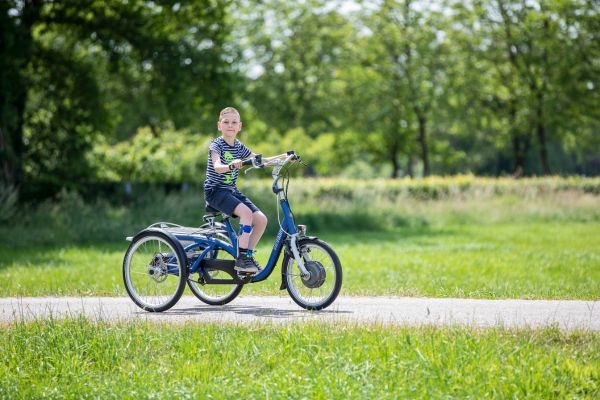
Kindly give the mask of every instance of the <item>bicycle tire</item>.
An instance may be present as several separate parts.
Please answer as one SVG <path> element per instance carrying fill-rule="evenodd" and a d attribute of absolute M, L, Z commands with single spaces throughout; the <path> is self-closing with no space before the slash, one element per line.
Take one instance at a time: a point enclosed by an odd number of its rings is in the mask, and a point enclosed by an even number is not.
<path fill-rule="evenodd" d="M 316 238 L 305 238 L 298 241 L 299 249 L 306 267 L 314 273 L 308 278 L 303 278 L 293 256 L 286 253 L 283 261 L 282 276 L 289 295 L 296 304 L 308 310 L 320 310 L 329 306 L 337 297 L 342 287 L 342 269 L 340 260 L 334 250 L 325 242 Z M 316 253 L 312 256 L 307 253 Z M 315 257 L 318 252 L 322 253 Z"/>
<path fill-rule="evenodd" d="M 136 305 L 149 312 L 160 312 L 168 310 L 176 304 L 181 297 L 185 288 L 188 271 L 186 263 L 186 257 L 180 244 L 165 233 L 158 230 L 148 230 L 136 235 L 125 254 L 123 262 L 123 278 L 126 290 L 129 296 Z"/>
<path fill-rule="evenodd" d="M 228 304 L 237 297 L 243 288 L 244 284 L 236 284 L 228 285 L 216 284 L 212 285 L 208 284 L 200 285 L 195 281 L 188 278 L 187 284 L 194 296 L 204 303 L 210 305 L 218 306 Z M 223 294 L 210 294 L 208 288 L 210 286 L 217 291 L 225 287 L 230 288 L 230 291 Z M 231 243 L 227 235 L 217 231 L 216 235 L 222 240 Z M 210 256 L 213 258 L 217 258 L 219 250 L 215 250 Z M 213 273 L 218 274 L 226 272 L 222 271 L 214 270 Z M 205 224 L 200 227 L 206 228 L 210 224 Z M 220 278 L 216 275 L 213 275 L 212 278 Z M 212 272 L 205 271 L 210 274 Z M 235 277 L 231 276 L 232 280 Z M 224 250 L 223 253 L 227 253 Z"/>

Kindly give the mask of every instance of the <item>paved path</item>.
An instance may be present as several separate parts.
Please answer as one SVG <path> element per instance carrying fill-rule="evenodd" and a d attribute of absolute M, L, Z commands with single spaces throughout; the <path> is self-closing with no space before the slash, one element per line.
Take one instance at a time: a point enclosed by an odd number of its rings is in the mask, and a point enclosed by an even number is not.
<path fill-rule="evenodd" d="M 257 324 L 262 323 L 279 323 L 320 321 L 329 322 L 370 323 L 404 325 L 455 325 L 479 327 L 521 327 L 538 328 L 548 326 L 555 326 L 563 330 L 583 329 L 600 331 L 600 301 L 540 300 L 494 300 L 379 297 L 340 297 L 327 309 L 316 312 L 304 311 L 287 297 L 259 297 L 241 296 L 226 306 L 207 306 L 192 297 L 183 297 L 173 309 L 160 313 L 150 313 L 137 308 L 129 298 L 101 297 L 48 297 L 26 298 L 0 298 L 0 322 L 46 318 L 84 315 L 94 320 L 117 321 L 143 320 L 162 322 L 216 322 Z"/>

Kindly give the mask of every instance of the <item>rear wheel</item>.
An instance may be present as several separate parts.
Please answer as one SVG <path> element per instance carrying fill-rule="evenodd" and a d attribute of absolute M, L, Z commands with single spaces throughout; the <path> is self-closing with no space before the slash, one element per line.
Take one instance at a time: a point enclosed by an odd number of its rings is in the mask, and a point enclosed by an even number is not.
<path fill-rule="evenodd" d="M 299 251 L 309 275 L 303 277 L 295 259 L 289 255 L 284 258 L 283 277 L 289 294 L 294 301 L 303 308 L 310 310 L 320 310 L 330 305 L 336 298 L 341 288 L 342 282 L 342 268 L 338 257 L 334 251 L 326 242 L 316 239 L 302 239 L 299 243 Z"/>
<path fill-rule="evenodd" d="M 223 305 L 227 304 L 237 297 L 243 288 L 243 285 L 234 283 L 230 284 L 209 284 L 198 280 L 195 276 L 201 277 L 195 274 L 190 276 L 187 282 L 188 286 L 194 295 L 201 301 L 210 305 Z M 235 279 L 233 276 L 222 270 L 210 269 L 204 268 L 205 273 L 209 275 L 211 279 Z M 224 250 L 215 250 L 206 256 L 210 258 L 228 259 L 233 260 L 234 258 Z M 216 233 L 217 238 L 226 242 L 231 243 L 228 237 L 224 233 Z"/>
<path fill-rule="evenodd" d="M 136 305 L 145 310 L 153 312 L 165 311 L 175 305 L 182 295 L 187 277 L 187 268 L 185 255 L 180 247 L 164 233 L 156 231 L 147 231 L 137 236 L 130 245 L 125 255 L 123 263 L 123 278 L 127 292 Z"/>

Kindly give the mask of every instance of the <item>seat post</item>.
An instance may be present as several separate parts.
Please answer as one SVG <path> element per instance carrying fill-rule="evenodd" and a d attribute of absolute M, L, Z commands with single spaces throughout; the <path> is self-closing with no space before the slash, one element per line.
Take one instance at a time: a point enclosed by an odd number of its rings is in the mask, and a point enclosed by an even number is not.
<path fill-rule="evenodd" d="M 210 224 L 211 228 L 214 228 L 215 224 L 215 218 L 220 215 L 223 221 L 227 220 L 230 216 L 213 207 L 212 207 L 207 203 L 205 203 L 205 209 L 206 213 L 203 217 L 204 221 Z"/>

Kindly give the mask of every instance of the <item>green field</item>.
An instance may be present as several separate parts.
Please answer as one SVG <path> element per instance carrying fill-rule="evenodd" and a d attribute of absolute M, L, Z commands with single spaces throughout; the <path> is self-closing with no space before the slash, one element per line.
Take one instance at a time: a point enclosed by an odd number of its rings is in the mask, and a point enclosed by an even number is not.
<path fill-rule="evenodd" d="M 553 223 L 497 223 L 489 225 L 453 225 L 437 228 L 402 230 L 391 232 L 334 233 L 322 235 L 326 240 L 330 241 L 340 256 L 344 269 L 343 295 L 383 295 L 490 298 L 547 298 L 600 299 L 600 230 L 597 224 L 573 222 Z M 0 296 L 85 295 L 125 295 L 121 274 L 122 257 L 128 242 L 113 244 L 54 247 L 14 248 L 0 247 Z M 268 281 L 246 286 L 241 294 L 264 294 L 275 295 L 279 293 L 279 275 L 274 273 Z M 270 249 L 262 246 L 258 255 L 259 260 L 265 261 Z"/>
<path fill-rule="evenodd" d="M 329 242 L 339 254 L 344 270 L 343 295 L 382 295 L 486 298 L 600 299 L 600 197 L 596 192 L 599 186 L 596 181 L 542 180 L 524 184 L 520 181 L 461 180 L 457 178 L 438 181 L 413 187 L 409 184 L 358 182 L 307 181 L 291 194 L 297 221 L 308 224 L 309 232 Z M 141 202 L 127 208 L 85 203 L 69 194 L 57 203 L 48 203 L 15 219 L 13 225 L 0 227 L 0 280 L 0 296 L 87 295 L 125 296 L 121 275 L 122 258 L 128 244 L 123 238 L 151 222 L 164 219 L 182 223 L 200 219 L 198 194 L 161 196 L 154 202 Z M 273 194 L 255 189 L 253 194 L 259 204 L 265 204 L 271 220 L 270 229 L 261 242 L 257 258 L 264 264 L 268 258 L 277 222 L 275 212 L 268 207 Z M 242 294 L 279 294 L 279 276 L 275 272 L 267 281 L 245 287 Z"/>
<path fill-rule="evenodd" d="M 4 399 L 31 398 L 77 399 L 92 398 L 137 399 L 141 398 L 296 399 L 498 398 L 597 398 L 600 394 L 600 336 L 596 333 L 576 332 L 566 333 L 553 329 L 533 331 L 492 329 L 481 331 L 465 328 L 413 328 L 316 324 L 281 326 L 264 325 L 251 327 L 213 324 L 157 325 L 144 323 L 115 325 L 76 320 L 25 323 L 21 322 L 1 327 L 0 379 L 0 397 Z"/>
<path fill-rule="evenodd" d="M 363 326 L 348 324 L 236 325 L 196 324 L 98 323 L 82 319 L 16 322 L 0 326 L 0 398 L 126 398 L 305 399 L 488 398 L 570 398 L 593 399 L 600 397 L 600 334 L 588 331 L 564 332 L 554 328 L 536 330 Z M 343 295 L 381 295 L 487 298 L 600 299 L 600 182 L 561 179 L 522 181 L 457 178 L 419 182 L 304 181 L 291 195 L 297 222 L 309 225 L 309 232 L 331 243 L 341 258 L 344 270 Z M 162 195 L 139 199 L 128 205 L 115 205 L 105 202 L 87 203 L 75 194 L 63 193 L 58 200 L 17 211 L 8 223 L 0 225 L 0 296 L 91 295 L 124 296 L 121 275 L 122 257 L 128 245 L 124 238 L 152 222 L 165 219 L 183 224 L 202 220 L 198 193 Z M 242 294 L 281 295 L 276 272 L 268 281 L 245 287 Z M 266 261 L 276 223 L 274 208 L 265 207 L 272 226 L 263 239 L 257 259 Z M 259 204 L 273 204 L 267 187 L 251 193 Z"/>

